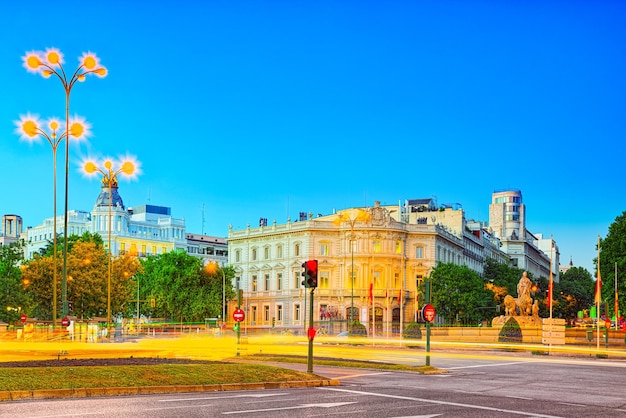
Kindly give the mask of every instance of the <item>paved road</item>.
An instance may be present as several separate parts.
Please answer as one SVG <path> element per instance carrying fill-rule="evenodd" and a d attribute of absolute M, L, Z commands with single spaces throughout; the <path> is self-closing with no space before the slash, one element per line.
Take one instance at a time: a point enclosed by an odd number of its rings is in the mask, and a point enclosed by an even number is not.
<path fill-rule="evenodd" d="M 450 372 L 439 375 L 418 375 L 411 373 L 350 369 L 315 366 L 313 372 L 331 378 L 339 378 L 343 384 L 339 387 L 162 395 L 131 397 L 17 402 L 0 404 L 0 417 L 179 417 L 213 417 L 222 416 L 249 417 L 308 417 L 338 415 L 344 417 L 512 417 L 626 417 L 626 391 L 622 385 L 626 371 L 626 362 L 597 359 L 563 358 L 517 355 L 505 356 L 477 355 L 473 358 L 441 354 L 432 360 L 434 365 L 447 368 Z M 294 368 L 304 370 L 307 365 L 290 365 Z"/>

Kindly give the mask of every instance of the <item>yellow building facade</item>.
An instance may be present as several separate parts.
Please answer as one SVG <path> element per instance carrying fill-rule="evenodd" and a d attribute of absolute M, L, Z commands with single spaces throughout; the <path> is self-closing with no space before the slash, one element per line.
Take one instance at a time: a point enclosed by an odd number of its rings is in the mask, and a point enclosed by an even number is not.
<path fill-rule="evenodd" d="M 236 275 L 233 285 L 242 290 L 241 307 L 247 316 L 241 327 L 287 329 L 298 331 L 308 328 L 309 290 L 302 285 L 302 265 L 306 260 L 318 259 L 318 287 L 314 292 L 314 326 L 335 333 L 345 330 L 350 319 L 358 321 L 367 327 L 369 333 L 373 330 L 382 335 L 399 332 L 404 323 L 417 320 L 422 303 L 416 297 L 423 278 L 427 277 L 438 261 L 460 263 L 464 260 L 463 238 L 439 223 L 429 222 L 413 223 L 408 219 L 399 221 L 404 210 L 401 206 L 381 206 L 377 201 L 373 207 L 342 210 L 331 215 L 314 217 L 310 214 L 300 221 L 268 225 L 264 222 L 257 228 L 248 227 L 243 230 L 228 230 L 229 262 L 235 269 Z M 229 319 L 236 306 L 236 301 L 229 303 Z"/>

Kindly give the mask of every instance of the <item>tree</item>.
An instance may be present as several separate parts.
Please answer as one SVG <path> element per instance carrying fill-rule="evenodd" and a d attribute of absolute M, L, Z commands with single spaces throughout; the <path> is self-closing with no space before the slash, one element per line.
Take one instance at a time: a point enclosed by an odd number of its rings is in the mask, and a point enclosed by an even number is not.
<path fill-rule="evenodd" d="M 108 294 L 108 255 L 98 234 L 86 233 L 80 236 L 74 235 L 68 238 L 67 271 L 67 292 L 68 300 L 72 306 L 71 314 L 81 319 L 107 316 Z M 49 319 L 52 315 L 53 296 L 52 289 L 54 262 L 51 249 L 44 251 L 44 255 L 37 254 L 24 265 L 23 274 L 29 282 L 28 290 L 36 306 L 32 312 L 42 319 Z M 111 310 L 112 316 L 117 316 L 127 308 L 132 294 L 133 284 L 132 279 L 139 267 L 139 263 L 133 258 L 127 255 L 112 258 L 111 271 Z M 61 262 L 57 259 L 57 277 L 61 277 Z M 57 284 L 57 300 L 61 302 L 60 285 L 60 279 Z"/>
<path fill-rule="evenodd" d="M 17 242 L 6 246 L 0 246 L 0 321 L 10 324 L 18 320 L 22 313 L 30 314 L 30 310 L 32 303 L 28 294 L 25 289 L 29 284 L 28 280 L 24 280 L 21 272 L 20 265 L 23 259 L 24 246 L 22 242 Z"/>
<path fill-rule="evenodd" d="M 558 313 L 563 317 L 569 319 L 575 319 L 578 312 L 589 308 L 594 302 L 594 281 L 589 271 L 581 267 L 573 267 L 560 275 L 559 283 L 555 283 L 555 308 L 559 306 Z"/>
<path fill-rule="evenodd" d="M 464 320 L 471 324 L 476 324 L 485 319 L 491 318 L 495 312 L 495 301 L 493 293 L 486 289 L 485 282 L 477 273 L 465 266 L 461 266 L 450 263 L 436 265 L 429 276 L 432 283 L 432 302 L 440 315 L 444 317 L 447 323 L 454 323 L 458 318 Z M 494 313 L 490 314 L 488 308 L 492 308 Z"/>
<path fill-rule="evenodd" d="M 501 312 L 504 312 L 504 298 L 508 295 L 515 297 L 517 297 L 517 285 L 524 271 L 521 269 L 513 267 L 503 263 L 499 263 L 492 259 L 487 259 L 484 269 L 483 277 L 487 283 L 487 288 L 493 292 L 497 304 L 500 305 Z M 532 279 L 530 273 L 528 277 Z"/>
<path fill-rule="evenodd" d="M 626 259 L 626 210 L 621 215 L 617 216 L 613 223 L 609 227 L 609 231 L 606 237 L 600 241 L 600 270 L 602 282 L 602 301 L 606 301 L 610 307 L 610 312 L 614 312 L 614 307 L 616 272 L 616 264 L 617 266 L 618 290 L 620 305 L 620 311 L 624 310 L 624 302 L 626 295 Z M 596 269 L 598 267 L 596 258 Z"/>
<path fill-rule="evenodd" d="M 222 313 L 222 283 L 224 279 L 220 269 L 213 272 L 207 271 L 204 267 L 201 260 L 188 254 L 184 251 L 179 250 L 148 257 L 142 260 L 142 269 L 136 279 L 140 281 L 140 294 L 142 299 L 155 299 L 155 308 L 143 308 L 144 312 L 154 317 L 162 317 L 174 320 L 199 322 L 208 317 L 216 317 Z M 230 284 L 233 272 L 230 268 L 223 270 L 226 275 L 227 290 L 226 295 L 229 301 L 234 297 L 234 292 Z"/>

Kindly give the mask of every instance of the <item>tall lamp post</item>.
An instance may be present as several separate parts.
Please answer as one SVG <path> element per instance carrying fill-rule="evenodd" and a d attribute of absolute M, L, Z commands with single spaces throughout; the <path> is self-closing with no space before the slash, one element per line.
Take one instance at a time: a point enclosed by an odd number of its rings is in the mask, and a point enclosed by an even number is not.
<path fill-rule="evenodd" d="M 341 226 L 341 224 L 349 224 L 351 233 L 350 239 L 351 257 L 351 303 L 349 323 L 349 328 L 352 324 L 353 320 L 354 298 L 354 246 L 352 242 L 354 238 L 354 227 L 357 222 L 365 222 L 369 221 L 371 216 L 369 212 L 363 209 L 358 208 L 347 211 L 345 211 L 338 215 L 332 222 L 337 226 Z"/>
<path fill-rule="evenodd" d="M 59 132 L 60 123 L 57 118 L 49 118 L 46 123 L 48 128 L 42 127 L 37 115 L 33 115 L 29 114 L 20 116 L 20 120 L 14 122 L 17 126 L 16 133 L 20 134 L 20 138 L 30 142 L 38 141 L 42 136 L 51 145 L 53 156 L 53 287 L 53 304 L 52 311 L 53 325 L 56 326 L 57 318 L 57 218 L 57 192 L 56 187 L 57 159 L 56 155 L 59 144 L 65 139 L 72 137 L 79 140 L 85 137 L 89 136 L 89 126 L 82 119 L 78 118 L 70 121 L 69 129 L 63 132 Z"/>
<path fill-rule="evenodd" d="M 63 54 L 57 48 L 49 48 L 44 51 L 31 51 L 22 57 L 24 67 L 30 72 L 39 74 L 46 78 L 55 75 L 62 83 L 65 94 L 65 133 L 70 132 L 70 95 L 73 87 L 77 81 L 83 82 L 87 75 L 94 74 L 100 77 L 106 77 L 107 69 L 99 64 L 99 60 L 96 55 L 90 52 L 83 53 L 79 60 L 79 65 L 69 78 L 63 66 Z M 68 224 L 69 148 L 69 141 L 65 142 L 65 195 L 64 228 L 63 263 L 62 286 L 62 314 L 64 318 L 68 313 L 67 288 L 67 258 Z M 56 296 L 56 287 L 54 293 Z"/>
<path fill-rule="evenodd" d="M 84 172 L 89 175 L 100 174 L 103 176 L 102 183 L 107 186 L 109 192 L 108 201 L 108 268 L 107 291 L 107 336 L 110 340 L 111 308 L 111 287 L 112 265 L 112 251 L 111 240 L 113 193 L 113 188 L 118 188 L 118 175 L 122 174 L 128 177 L 132 177 L 138 173 L 138 163 L 130 159 L 124 159 L 115 164 L 111 159 L 106 159 L 100 167 L 94 160 L 88 160 L 83 164 Z"/>

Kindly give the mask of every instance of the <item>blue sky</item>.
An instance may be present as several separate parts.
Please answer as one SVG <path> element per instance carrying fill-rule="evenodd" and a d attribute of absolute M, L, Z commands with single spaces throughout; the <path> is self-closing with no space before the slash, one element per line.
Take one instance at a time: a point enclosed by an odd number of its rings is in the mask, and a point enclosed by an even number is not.
<path fill-rule="evenodd" d="M 435 196 L 440 204 L 461 202 L 469 219 L 486 220 L 493 190 L 509 188 L 521 189 L 527 209 L 527 228 L 535 233 L 552 234 L 560 247 L 562 265 L 572 260 L 593 272 L 596 240 L 626 208 L 626 185 L 623 166 L 626 128 L 626 3 L 618 1 L 229 1 L 5 1 L 0 2 L 0 163 L 2 167 L 0 212 L 20 214 L 26 225 L 36 225 L 52 214 L 52 151 L 46 142 L 30 145 L 14 134 L 14 121 L 29 111 L 43 118 L 64 115 L 64 96 L 60 82 L 26 72 L 20 58 L 28 51 L 57 47 L 64 53 L 66 69 L 74 71 L 83 52 L 94 51 L 110 72 L 106 78 L 91 77 L 72 90 L 71 113 L 86 117 L 93 133 L 88 143 L 70 147 L 70 209 L 92 210 L 101 184 L 79 174 L 80 161 L 85 157 L 133 155 L 141 162 L 142 175 L 133 182 L 121 182 L 119 191 L 127 207 L 147 203 L 172 207 L 172 216 L 185 219 L 188 231 L 226 237 L 229 223 L 237 229 L 258 225 L 260 216 L 282 223 L 301 211 L 328 214 L 335 209 Z M 63 209 L 62 167 L 59 172 L 59 214 Z"/>

